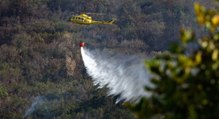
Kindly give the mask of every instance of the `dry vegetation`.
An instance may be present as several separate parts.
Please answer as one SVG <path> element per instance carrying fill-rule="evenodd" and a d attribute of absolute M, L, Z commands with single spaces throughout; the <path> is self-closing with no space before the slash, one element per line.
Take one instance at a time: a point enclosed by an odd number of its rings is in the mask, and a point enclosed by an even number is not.
<path fill-rule="evenodd" d="M 6 119 L 23 118 L 26 110 L 30 107 L 32 102 L 37 99 L 42 99 L 43 105 L 39 105 L 27 118 L 60 118 L 69 119 L 67 118 L 85 119 L 108 118 L 106 119 L 123 118 L 132 119 L 133 115 L 126 109 L 119 104 L 115 105 L 113 97 L 106 97 L 105 90 L 96 90 L 86 73 L 82 62 L 79 49 L 77 45 L 81 39 L 96 47 L 106 47 L 113 50 L 114 48 L 119 52 L 127 51 L 129 53 L 145 53 L 163 50 L 167 48 L 170 42 L 177 42 L 178 30 L 181 24 L 190 24 L 190 21 L 182 21 L 181 19 L 188 19 L 192 20 L 192 15 L 190 9 L 191 4 L 190 0 L 180 0 L 177 2 L 169 0 L 165 1 L 153 0 L 141 0 L 137 1 L 133 0 L 112 0 L 108 1 L 102 0 L 87 1 L 75 0 L 1 0 L 0 3 L 0 108 L 0 119 Z M 88 26 L 84 26 L 67 23 L 67 18 L 73 14 L 82 13 L 83 12 L 104 13 L 104 16 L 94 16 L 100 19 L 109 19 L 116 16 L 117 21 L 115 25 L 109 26 L 96 25 Z"/>

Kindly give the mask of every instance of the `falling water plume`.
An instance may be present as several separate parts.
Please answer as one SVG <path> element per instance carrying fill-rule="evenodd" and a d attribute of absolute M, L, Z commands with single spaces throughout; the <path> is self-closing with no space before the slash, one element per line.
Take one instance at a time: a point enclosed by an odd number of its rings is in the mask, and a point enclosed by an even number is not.
<path fill-rule="evenodd" d="M 102 51 L 94 50 L 90 50 L 84 47 L 81 47 L 81 52 L 82 58 L 88 74 L 92 77 L 93 83 L 99 87 L 97 88 L 101 88 L 105 86 L 109 89 L 108 94 L 109 95 L 119 95 L 117 102 L 122 101 L 120 100 L 136 102 L 137 101 L 142 97 L 148 97 L 152 94 L 150 92 L 146 92 L 144 89 L 145 86 L 153 87 L 149 80 L 150 76 L 146 69 L 144 65 L 144 59 L 142 59 L 136 56 L 115 55 L 111 55 L 106 53 Z"/>

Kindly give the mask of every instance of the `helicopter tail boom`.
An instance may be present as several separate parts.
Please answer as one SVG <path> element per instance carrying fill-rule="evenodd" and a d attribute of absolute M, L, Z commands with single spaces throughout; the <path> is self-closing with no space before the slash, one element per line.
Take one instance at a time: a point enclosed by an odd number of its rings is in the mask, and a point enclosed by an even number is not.
<path fill-rule="evenodd" d="M 114 19 L 112 20 L 107 23 L 112 24 L 116 21 Z"/>
<path fill-rule="evenodd" d="M 115 20 L 112 20 L 108 21 L 103 21 L 103 24 L 112 24 L 116 21 Z"/>
<path fill-rule="evenodd" d="M 115 20 L 112 20 L 108 21 L 93 21 L 93 24 L 112 24 L 116 21 Z"/>

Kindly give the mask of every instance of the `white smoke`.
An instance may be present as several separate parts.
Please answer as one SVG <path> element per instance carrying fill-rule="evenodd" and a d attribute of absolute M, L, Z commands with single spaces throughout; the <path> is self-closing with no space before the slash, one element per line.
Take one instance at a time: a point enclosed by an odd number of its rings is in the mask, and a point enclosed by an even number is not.
<path fill-rule="evenodd" d="M 96 85 L 100 88 L 104 87 L 105 85 L 109 90 L 108 95 L 118 95 L 120 96 L 117 101 L 117 102 L 122 100 L 126 101 L 130 101 L 134 102 L 138 101 L 141 97 L 148 97 L 151 95 L 150 92 L 145 92 L 144 87 L 147 86 L 151 87 L 153 86 L 150 82 L 149 80 L 150 76 L 145 68 L 144 63 L 144 59 L 141 59 L 135 56 L 113 55 L 105 54 L 104 52 L 98 51 L 92 51 L 85 48 L 81 47 L 81 52 L 82 58 L 88 74 L 91 76 L 94 83 L 94 85 Z"/>
<path fill-rule="evenodd" d="M 43 103 L 45 102 L 45 98 L 42 96 L 37 96 L 34 100 L 31 106 L 29 106 L 31 107 L 27 109 L 24 115 L 25 118 L 29 116 L 30 115 L 31 115 L 37 110 L 38 110 L 39 107 L 42 106 Z"/>
<path fill-rule="evenodd" d="M 28 118 L 33 117 L 33 119 L 36 115 L 40 116 L 39 115 L 44 119 L 50 119 L 55 117 L 55 111 L 53 111 L 57 108 L 59 108 L 59 106 L 54 107 L 53 105 L 59 105 L 60 99 L 61 101 L 60 95 L 50 94 L 49 94 L 42 96 L 38 96 L 33 99 L 35 100 L 33 100 L 31 105 L 26 111 L 23 117 L 26 118 Z"/>

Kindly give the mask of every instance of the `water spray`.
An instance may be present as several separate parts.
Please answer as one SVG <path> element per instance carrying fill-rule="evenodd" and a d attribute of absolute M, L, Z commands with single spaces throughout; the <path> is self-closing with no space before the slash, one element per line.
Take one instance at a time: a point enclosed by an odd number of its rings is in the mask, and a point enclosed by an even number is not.
<path fill-rule="evenodd" d="M 120 96 L 117 100 L 117 102 L 121 101 L 121 100 L 134 102 L 138 101 L 141 97 L 148 97 L 152 94 L 150 92 L 146 92 L 144 89 L 145 86 L 153 87 L 149 80 L 150 76 L 146 69 L 145 70 L 144 61 L 146 59 L 140 59 L 139 57 L 135 56 L 115 55 L 111 55 L 108 53 L 103 51 L 97 50 L 88 50 L 90 49 L 83 47 L 86 45 L 81 43 L 80 42 L 81 52 L 82 58 L 87 72 L 92 78 L 94 85 L 98 86 L 98 88 L 102 88 L 105 86 L 109 89 L 108 94 L 109 95 Z"/>

